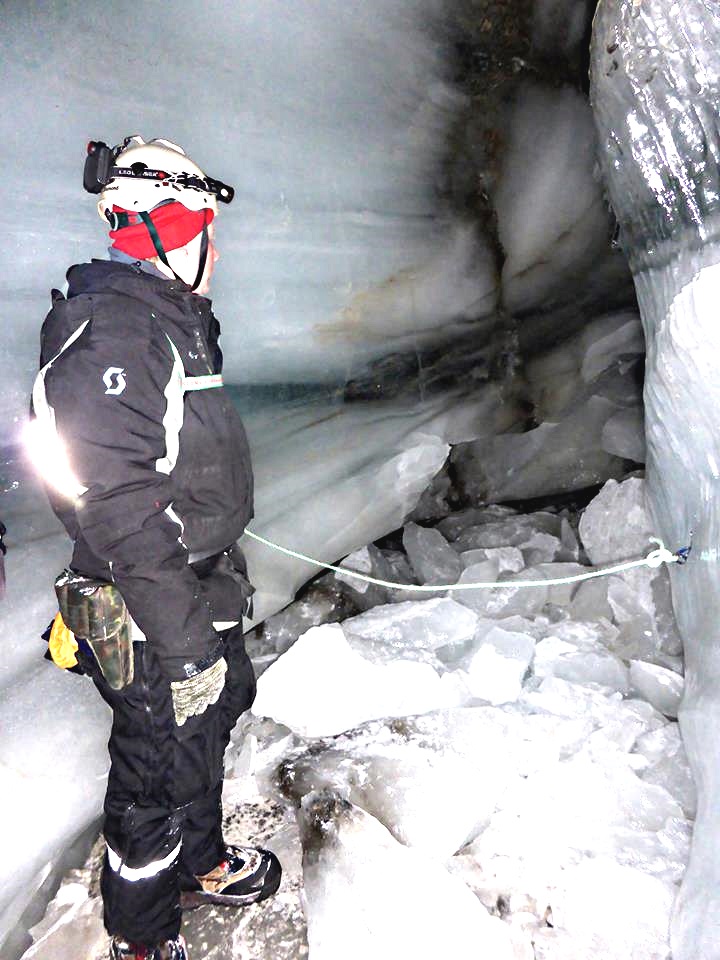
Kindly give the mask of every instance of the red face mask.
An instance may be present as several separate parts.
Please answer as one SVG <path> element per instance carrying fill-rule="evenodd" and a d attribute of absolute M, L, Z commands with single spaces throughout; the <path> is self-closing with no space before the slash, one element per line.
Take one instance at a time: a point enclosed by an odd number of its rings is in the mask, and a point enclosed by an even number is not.
<path fill-rule="evenodd" d="M 149 216 L 160 238 L 163 248 L 166 253 L 184 246 L 200 233 L 205 225 L 211 223 L 214 217 L 214 212 L 208 208 L 198 211 L 189 210 L 179 202 L 175 201 L 159 207 L 151 212 Z M 136 212 L 113 206 L 112 213 L 128 215 L 129 225 L 109 232 L 113 247 L 140 260 L 150 259 L 158 255 L 147 227 Z"/>

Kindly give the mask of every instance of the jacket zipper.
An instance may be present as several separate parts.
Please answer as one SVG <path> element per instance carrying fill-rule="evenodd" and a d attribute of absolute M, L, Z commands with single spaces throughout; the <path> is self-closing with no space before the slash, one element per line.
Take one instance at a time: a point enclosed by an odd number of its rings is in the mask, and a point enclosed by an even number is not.
<path fill-rule="evenodd" d="M 143 696 L 143 705 L 149 729 L 149 744 L 155 762 L 150 770 L 151 764 L 146 763 L 146 767 L 150 775 L 153 779 L 157 774 L 157 757 L 158 751 L 156 729 L 155 722 L 150 701 L 150 694 L 147 676 L 147 666 L 144 648 L 143 650 L 141 668 L 141 688 Z M 151 779 L 146 786 L 146 790 L 152 783 Z M 137 653 L 141 652 L 138 648 Z M 151 794 L 152 790 L 147 792 Z"/>
<path fill-rule="evenodd" d="M 211 364 L 209 354 L 209 348 L 202 329 L 203 321 L 202 310 L 190 306 L 190 310 L 193 320 L 193 335 L 195 346 L 201 359 L 202 359 L 209 374 L 214 374 L 214 370 Z M 197 325 L 199 320 L 200 326 Z"/>
<path fill-rule="evenodd" d="M 214 372 L 210 363 L 207 345 L 200 329 L 196 327 L 193 330 L 195 345 L 202 360 L 203 360 L 208 373 L 212 375 Z"/>

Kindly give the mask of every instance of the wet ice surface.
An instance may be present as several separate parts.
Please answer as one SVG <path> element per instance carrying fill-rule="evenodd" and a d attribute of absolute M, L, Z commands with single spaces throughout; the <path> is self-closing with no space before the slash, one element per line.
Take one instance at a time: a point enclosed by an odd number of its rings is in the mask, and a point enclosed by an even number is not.
<path fill-rule="evenodd" d="M 186 914 L 184 925 L 193 957 L 271 960 L 362 958 L 491 957 L 495 960 L 669 959 L 669 914 L 687 859 L 696 797 L 675 718 L 683 681 L 679 657 L 665 653 L 669 636 L 663 571 L 648 569 L 646 579 L 634 580 L 635 571 L 612 577 L 638 595 L 635 604 L 608 601 L 607 580 L 592 594 L 577 586 L 541 589 L 541 601 L 505 601 L 476 610 L 458 601 L 461 594 L 389 602 L 385 595 L 369 610 L 355 603 L 347 575 L 325 574 L 300 599 L 249 636 L 249 647 L 264 663 L 254 712 L 241 719 L 228 755 L 225 801 L 227 839 L 266 844 L 280 854 L 286 870 L 279 896 L 241 912 L 209 907 Z M 587 558 L 612 563 L 649 552 L 644 481 L 635 475 L 618 484 L 610 480 L 578 521 L 574 511 L 549 509 L 531 514 L 496 507 L 459 511 L 434 526 L 407 525 L 402 538 L 417 580 L 431 580 L 471 543 L 496 555 L 481 562 L 499 568 L 499 557 L 525 557 L 549 536 L 585 562 L 543 562 L 502 576 L 535 576 L 547 566 L 587 570 Z M 98 901 L 88 870 L 68 876 L 28 958 L 94 960 L 102 935 Z M 370 565 L 391 560 L 401 568 L 402 551 L 382 544 L 365 555 Z M 412 550 L 422 539 L 425 559 L 413 565 Z"/>

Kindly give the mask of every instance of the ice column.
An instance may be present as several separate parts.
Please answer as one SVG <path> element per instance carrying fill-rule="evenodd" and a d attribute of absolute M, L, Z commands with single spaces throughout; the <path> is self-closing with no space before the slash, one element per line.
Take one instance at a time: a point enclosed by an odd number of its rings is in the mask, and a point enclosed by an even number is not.
<path fill-rule="evenodd" d="M 693 551 L 688 566 L 673 570 L 673 599 L 686 650 L 687 690 L 680 712 L 681 727 L 699 791 L 699 807 L 691 859 L 676 906 L 672 932 L 673 960 L 707 960 L 720 956 L 720 571 L 718 561 L 720 537 L 720 218 L 718 104 L 720 100 L 720 5 L 712 0 L 600 0 L 593 31 L 591 96 L 598 125 L 602 165 L 620 230 L 619 237 L 633 271 L 647 342 L 645 398 L 649 491 L 656 524 L 669 546 L 687 545 L 692 531 Z"/>

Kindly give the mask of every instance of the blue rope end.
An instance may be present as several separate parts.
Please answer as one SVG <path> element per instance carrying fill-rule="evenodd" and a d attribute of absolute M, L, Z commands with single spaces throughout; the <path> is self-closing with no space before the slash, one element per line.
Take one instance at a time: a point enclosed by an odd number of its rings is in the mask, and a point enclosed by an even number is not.
<path fill-rule="evenodd" d="M 689 546 L 681 548 L 676 551 L 677 562 L 681 565 L 687 563 L 693 545 L 689 545 Z"/>

